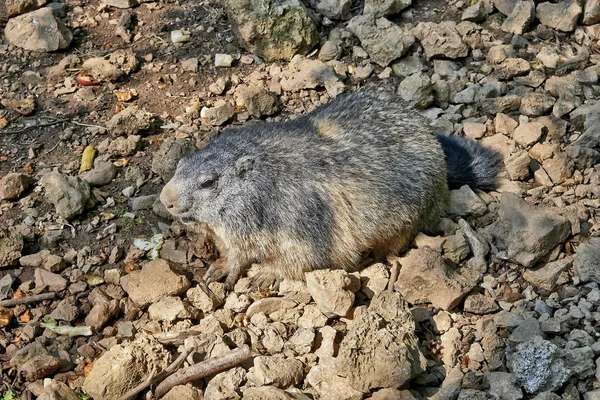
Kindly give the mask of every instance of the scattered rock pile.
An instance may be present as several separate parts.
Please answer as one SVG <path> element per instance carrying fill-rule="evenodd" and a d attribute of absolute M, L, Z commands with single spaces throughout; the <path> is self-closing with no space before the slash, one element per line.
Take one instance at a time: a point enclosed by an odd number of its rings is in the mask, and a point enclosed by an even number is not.
<path fill-rule="evenodd" d="M 9 18 L 0 43 L 0 104 L 0 382 L 14 382 L 11 390 L 44 399 L 78 398 L 73 390 L 100 399 L 117 399 L 182 356 L 183 368 L 250 345 L 252 360 L 168 391 L 164 399 L 462 399 L 600 400 L 600 55 L 600 5 L 595 0 L 546 2 L 495 0 L 446 2 L 442 11 L 410 0 L 365 1 L 362 7 L 348 0 L 270 1 L 228 0 L 219 5 L 108 0 L 99 5 L 9 0 L 0 6 L 0 19 Z M 417 236 L 410 250 L 383 263 L 372 263 L 359 272 L 321 271 L 306 273 L 306 283 L 284 281 L 275 292 L 253 292 L 246 277 L 229 292 L 222 283 L 203 283 L 205 268 L 217 261 L 217 251 L 202 233 L 171 219 L 156 195 L 172 176 L 178 160 L 205 145 L 224 128 L 260 119 L 279 121 L 308 112 L 349 90 L 365 85 L 393 87 L 402 98 L 429 117 L 436 133 L 465 135 L 502 153 L 505 165 L 497 192 L 483 193 L 465 187 L 452 191 L 450 207 L 437 232 Z M 170 21 L 182 15 L 170 34 L 154 15 Z M 58 56 L 51 52 L 68 49 L 72 42 L 84 50 Z M 88 31 L 111 40 L 96 48 Z M 46 120 L 41 114 L 59 115 L 69 117 Z M 50 61 L 39 62 L 41 50 Z"/>

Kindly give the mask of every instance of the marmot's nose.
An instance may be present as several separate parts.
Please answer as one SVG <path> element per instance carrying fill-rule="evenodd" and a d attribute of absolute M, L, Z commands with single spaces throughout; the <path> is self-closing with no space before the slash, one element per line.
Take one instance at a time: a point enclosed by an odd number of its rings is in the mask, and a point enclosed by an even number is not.
<path fill-rule="evenodd" d="M 161 192 L 160 197 L 160 201 L 164 204 L 168 211 L 174 214 L 181 212 L 179 200 L 179 196 L 178 191 L 176 188 L 176 184 L 173 183 L 173 179 L 166 184 Z"/>

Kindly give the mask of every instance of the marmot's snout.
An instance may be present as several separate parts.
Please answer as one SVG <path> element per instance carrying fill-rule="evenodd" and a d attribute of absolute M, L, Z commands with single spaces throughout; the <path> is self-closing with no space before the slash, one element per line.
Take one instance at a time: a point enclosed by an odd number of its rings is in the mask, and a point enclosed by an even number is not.
<path fill-rule="evenodd" d="M 165 206 L 168 211 L 172 214 L 176 216 L 181 214 L 185 212 L 186 210 L 181 201 L 182 195 L 181 197 L 177 186 L 179 185 L 172 178 L 164 187 L 161 192 L 160 196 L 160 200 Z"/>

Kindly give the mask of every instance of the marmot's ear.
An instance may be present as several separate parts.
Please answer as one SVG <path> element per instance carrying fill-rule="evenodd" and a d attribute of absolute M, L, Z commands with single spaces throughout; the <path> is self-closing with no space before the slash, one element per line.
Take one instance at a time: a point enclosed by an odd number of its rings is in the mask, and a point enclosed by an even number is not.
<path fill-rule="evenodd" d="M 236 164 L 236 168 L 238 175 L 238 176 L 243 177 L 253 170 L 254 162 L 255 161 L 253 157 L 249 156 L 244 156 L 237 160 Z"/>

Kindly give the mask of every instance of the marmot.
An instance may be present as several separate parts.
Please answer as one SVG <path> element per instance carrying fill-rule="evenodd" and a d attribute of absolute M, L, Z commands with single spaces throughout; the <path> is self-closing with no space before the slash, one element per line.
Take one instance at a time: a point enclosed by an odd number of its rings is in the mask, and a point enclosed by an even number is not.
<path fill-rule="evenodd" d="M 209 281 L 227 275 L 227 284 L 232 287 L 242 272 L 254 262 L 262 265 L 255 281 L 260 287 L 282 278 L 303 279 L 304 272 L 327 268 L 341 268 L 351 271 L 359 270 L 361 260 L 366 254 L 382 257 L 405 250 L 420 230 L 430 231 L 436 228 L 449 200 L 449 189 L 465 185 L 484 190 L 495 189 L 502 157 L 497 153 L 461 136 L 436 136 L 427 120 L 392 93 L 373 89 L 365 89 L 340 97 L 303 116 L 284 122 L 256 123 L 225 130 L 204 148 L 179 161 L 175 174 L 162 191 L 160 199 L 169 211 L 184 222 L 201 224 L 211 232 L 224 261 L 215 263 L 206 273 Z"/>

